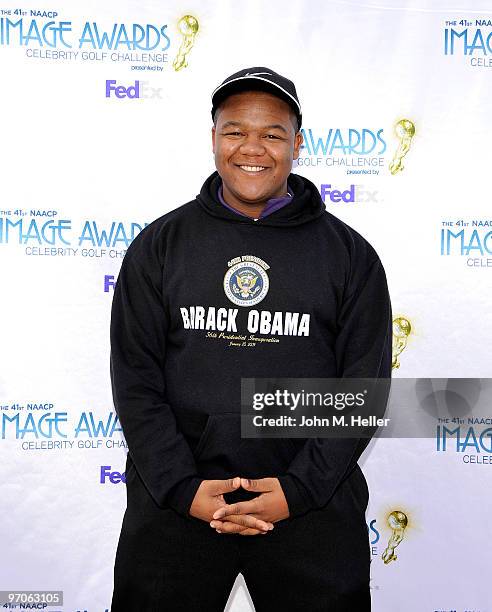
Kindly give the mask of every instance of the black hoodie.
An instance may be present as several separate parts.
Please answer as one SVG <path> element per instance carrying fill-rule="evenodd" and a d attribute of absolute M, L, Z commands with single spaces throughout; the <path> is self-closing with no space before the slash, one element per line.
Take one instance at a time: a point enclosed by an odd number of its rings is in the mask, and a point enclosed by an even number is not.
<path fill-rule="evenodd" d="M 374 248 L 357 232 L 327 211 L 315 185 L 300 175 L 290 174 L 287 182 L 294 197 L 287 205 L 257 221 L 230 211 L 216 198 L 221 179 L 216 171 L 204 183 L 197 198 L 156 219 L 132 241 L 123 260 L 115 288 L 111 317 L 111 377 L 114 402 L 128 446 L 126 471 L 128 488 L 135 478 L 160 508 L 172 507 L 186 517 L 201 480 L 240 476 L 248 478 L 279 477 L 292 517 L 327 504 L 338 486 L 355 470 L 359 471 L 360 485 L 368 489 L 357 461 L 369 440 L 345 439 L 240 439 L 241 377 L 332 378 L 336 377 L 389 378 L 391 374 L 392 313 L 384 269 Z"/>

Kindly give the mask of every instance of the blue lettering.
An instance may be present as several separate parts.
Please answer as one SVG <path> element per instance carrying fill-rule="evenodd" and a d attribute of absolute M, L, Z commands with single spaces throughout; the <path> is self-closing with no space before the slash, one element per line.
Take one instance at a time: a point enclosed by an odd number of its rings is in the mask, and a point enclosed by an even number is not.
<path fill-rule="evenodd" d="M 87 413 L 83 412 L 80 417 L 79 422 L 75 429 L 75 437 L 78 437 L 82 433 L 86 433 L 90 437 L 112 437 L 115 431 L 122 432 L 122 428 L 118 425 L 119 421 L 118 416 L 111 412 L 109 414 L 105 425 L 102 420 L 95 422 L 94 417 L 92 412 Z"/>

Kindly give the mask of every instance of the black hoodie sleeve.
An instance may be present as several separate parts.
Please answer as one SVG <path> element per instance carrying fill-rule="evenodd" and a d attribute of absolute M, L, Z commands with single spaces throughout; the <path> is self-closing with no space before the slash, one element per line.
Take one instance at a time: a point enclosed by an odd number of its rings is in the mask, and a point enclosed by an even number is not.
<path fill-rule="evenodd" d="M 392 328 L 392 313 L 385 272 L 377 255 L 369 265 L 360 265 L 352 272 L 338 315 L 338 334 L 335 345 L 335 350 L 338 367 L 338 378 L 391 378 Z M 328 503 L 338 486 L 354 468 L 360 456 L 369 443 L 369 438 L 314 438 L 308 440 L 292 461 L 285 474 L 279 477 L 292 517 L 302 514 L 311 509 L 321 508 Z M 383 400 L 386 405 L 390 386 Z M 373 249 L 369 247 L 369 252 L 375 255 Z"/>
<path fill-rule="evenodd" d="M 110 359 L 110 372 L 114 405 L 120 421 L 129 451 L 137 471 L 156 504 L 161 507 L 171 507 L 186 517 L 197 490 L 202 480 L 198 477 L 194 458 L 188 443 L 178 429 L 172 409 L 165 399 L 165 388 L 163 370 L 168 319 L 162 300 L 160 267 L 155 264 L 141 266 L 135 259 L 133 249 L 129 248 L 124 258 L 115 287 L 112 305 L 110 331 L 111 352 Z"/>

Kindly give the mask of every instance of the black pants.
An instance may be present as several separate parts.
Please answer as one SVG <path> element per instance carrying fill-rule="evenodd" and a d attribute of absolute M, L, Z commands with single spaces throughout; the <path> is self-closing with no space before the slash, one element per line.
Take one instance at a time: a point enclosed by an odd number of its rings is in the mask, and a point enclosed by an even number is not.
<path fill-rule="evenodd" d="M 242 573 L 257 612 L 369 612 L 371 608 L 369 584 L 370 551 L 365 516 L 368 494 L 363 474 L 358 467 L 339 487 L 329 503 L 322 509 L 312 511 L 303 516 L 278 522 L 268 535 L 242 536 L 231 534 L 219 534 L 206 523 L 197 519 L 185 519 L 171 509 L 160 509 L 153 502 L 133 504 L 130 498 L 124 517 L 115 560 L 112 612 L 223 612 L 237 574 Z"/>

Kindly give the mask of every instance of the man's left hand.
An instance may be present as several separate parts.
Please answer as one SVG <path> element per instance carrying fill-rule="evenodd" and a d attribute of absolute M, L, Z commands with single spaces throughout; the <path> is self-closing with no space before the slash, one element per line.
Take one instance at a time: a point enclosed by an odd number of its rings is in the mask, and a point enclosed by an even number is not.
<path fill-rule="evenodd" d="M 223 533 L 238 533 L 238 525 L 241 525 L 242 519 L 241 517 L 247 514 L 268 522 L 273 523 L 288 518 L 289 514 L 289 510 L 287 502 L 278 478 L 271 477 L 253 480 L 241 478 L 241 486 L 246 490 L 260 493 L 260 495 L 251 500 L 228 504 L 217 510 L 213 515 L 211 526 Z"/>

